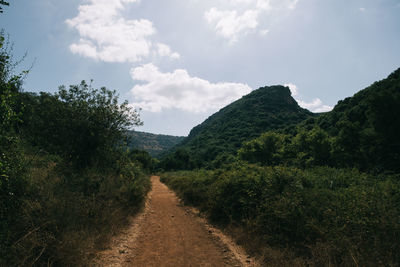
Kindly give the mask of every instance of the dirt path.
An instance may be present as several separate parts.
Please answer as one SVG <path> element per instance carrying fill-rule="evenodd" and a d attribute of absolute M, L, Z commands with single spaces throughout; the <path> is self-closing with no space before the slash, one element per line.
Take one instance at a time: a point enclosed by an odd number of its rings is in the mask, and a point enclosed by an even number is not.
<path fill-rule="evenodd" d="M 195 210 L 182 206 L 175 194 L 159 181 L 159 177 L 151 176 L 152 190 L 149 195 L 144 212 L 132 220 L 131 226 L 120 235 L 114 238 L 109 249 L 100 253 L 95 262 L 97 266 L 194 266 L 256 266 L 252 259 L 246 256 L 244 252 L 218 230 L 213 228 L 200 218 Z"/>

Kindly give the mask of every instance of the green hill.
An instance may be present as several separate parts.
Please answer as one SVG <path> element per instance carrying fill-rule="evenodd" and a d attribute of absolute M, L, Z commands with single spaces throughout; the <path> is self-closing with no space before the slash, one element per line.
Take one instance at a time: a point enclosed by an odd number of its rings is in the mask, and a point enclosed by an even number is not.
<path fill-rule="evenodd" d="M 134 131 L 130 131 L 128 135 L 130 138 L 129 143 L 130 147 L 146 151 L 153 157 L 158 157 L 164 152 L 170 149 L 181 142 L 185 137 L 165 135 Z"/>
<path fill-rule="evenodd" d="M 236 154 L 237 150 L 241 147 L 242 143 L 255 138 L 265 131 L 283 128 L 289 125 L 296 124 L 308 118 L 316 117 L 316 115 L 307 110 L 300 107 L 292 97 L 289 88 L 282 86 L 272 86 L 268 87 L 263 87 L 256 90 L 227 106 L 223 108 L 218 112 L 211 116 L 201 124 L 193 128 L 187 138 L 179 145 L 175 148 L 175 152 L 163 159 L 163 167 L 167 169 L 191 168 L 202 167 L 212 164 L 218 164 L 221 162 L 229 161 L 229 157 Z"/>
<path fill-rule="evenodd" d="M 258 162 L 268 165 L 275 165 L 279 164 L 292 165 L 300 167 L 308 167 L 316 165 L 328 165 L 336 167 L 352 167 L 375 172 L 400 172 L 400 116 L 400 68 L 384 79 L 375 83 L 352 96 L 338 102 L 332 111 L 325 113 L 318 117 L 305 120 L 295 127 L 287 128 L 283 130 L 265 133 L 258 138 L 244 144 L 238 153 L 242 158 L 251 162 Z"/>

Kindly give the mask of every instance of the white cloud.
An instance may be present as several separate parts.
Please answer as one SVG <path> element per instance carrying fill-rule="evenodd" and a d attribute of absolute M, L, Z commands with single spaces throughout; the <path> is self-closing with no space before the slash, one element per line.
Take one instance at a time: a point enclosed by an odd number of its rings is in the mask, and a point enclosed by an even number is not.
<path fill-rule="evenodd" d="M 298 98 L 299 96 L 299 92 L 298 88 L 295 84 L 291 83 L 288 83 L 283 86 L 287 86 L 290 90 L 292 95 L 301 107 L 305 108 L 313 112 L 326 112 L 331 110 L 334 108 L 331 106 L 326 105 L 320 100 L 322 99 L 316 98 L 311 101 L 312 102 L 307 102 L 302 100 Z"/>
<path fill-rule="evenodd" d="M 252 0 L 230 0 L 230 2 L 232 5 L 236 5 L 245 4 L 247 5 L 252 3 L 254 1 Z"/>
<path fill-rule="evenodd" d="M 361 7 L 360 6 L 359 11 L 364 12 L 367 10 L 363 7 Z"/>
<path fill-rule="evenodd" d="M 66 20 L 67 24 L 78 31 L 81 38 L 78 42 L 70 45 L 70 49 L 72 53 L 97 60 L 109 62 L 138 62 L 150 56 L 152 51 L 160 56 L 169 57 L 175 59 L 179 56 L 177 53 L 171 52 L 168 46 L 169 53 L 165 53 L 165 49 L 161 51 L 164 53 L 159 55 L 160 50 L 157 45 L 167 45 L 161 44 L 155 45 L 151 39 L 156 33 L 156 29 L 151 21 L 144 19 L 138 19 L 132 20 L 123 18 L 122 13 L 126 4 L 131 3 L 140 2 L 140 0 L 88 0 L 86 4 L 78 6 L 79 12 L 77 16 L 71 19 Z"/>
<path fill-rule="evenodd" d="M 298 95 L 298 87 L 296 85 L 292 83 L 287 83 L 289 84 L 284 84 L 284 86 L 288 87 L 290 90 L 293 97 Z"/>
<path fill-rule="evenodd" d="M 295 9 L 296 6 L 299 0 L 293 0 L 293 1 L 289 3 L 289 9 Z"/>
<path fill-rule="evenodd" d="M 216 7 L 211 8 L 205 12 L 204 16 L 207 22 L 215 31 L 219 35 L 228 40 L 231 44 L 236 42 L 241 37 L 245 36 L 250 33 L 255 31 L 259 26 L 263 26 L 264 29 L 259 31 L 260 35 L 265 35 L 269 32 L 265 28 L 265 25 L 261 25 L 260 20 L 261 15 L 265 15 L 264 13 L 269 12 L 268 16 L 281 17 L 284 10 L 294 9 L 296 6 L 299 0 L 230 0 L 228 7 L 224 9 L 220 9 Z M 273 15 L 270 11 L 274 10 Z"/>
<path fill-rule="evenodd" d="M 259 9 L 266 10 L 270 10 L 272 8 L 271 5 L 271 0 L 257 0 L 256 7 Z"/>
<path fill-rule="evenodd" d="M 324 105 L 320 99 L 319 98 L 315 98 L 314 100 L 310 102 L 306 102 L 301 100 L 296 100 L 300 106 L 309 110 L 313 112 L 326 112 L 332 110 L 333 108 L 332 106 Z"/>
<path fill-rule="evenodd" d="M 172 59 L 179 59 L 180 57 L 179 53 L 176 52 L 172 52 L 169 46 L 161 43 L 158 43 L 157 46 L 157 52 L 159 56 L 164 57 L 170 57 Z"/>
<path fill-rule="evenodd" d="M 269 33 L 269 29 L 262 29 L 264 30 L 260 30 L 259 32 L 261 36 L 265 36 Z"/>
<path fill-rule="evenodd" d="M 195 113 L 200 113 L 208 111 L 215 111 L 227 105 L 245 95 L 251 92 L 251 89 L 247 84 L 223 82 L 219 83 L 212 83 L 206 80 L 196 77 L 191 77 L 185 69 L 177 69 L 172 72 L 163 73 L 154 64 L 148 64 L 131 69 L 131 75 L 134 80 L 144 83 L 135 86 L 130 90 L 135 102 L 133 105 L 152 112 L 159 112 L 164 109 L 169 109 L 174 108 Z"/>
<path fill-rule="evenodd" d="M 205 17 L 208 23 L 214 26 L 217 33 L 230 40 L 231 43 L 235 43 L 240 35 L 245 35 L 249 32 L 254 29 L 258 26 L 258 19 L 259 11 L 255 10 L 246 10 L 242 15 L 238 15 L 238 13 L 236 10 L 230 11 L 221 11 L 216 8 L 212 8 L 205 13 Z"/>

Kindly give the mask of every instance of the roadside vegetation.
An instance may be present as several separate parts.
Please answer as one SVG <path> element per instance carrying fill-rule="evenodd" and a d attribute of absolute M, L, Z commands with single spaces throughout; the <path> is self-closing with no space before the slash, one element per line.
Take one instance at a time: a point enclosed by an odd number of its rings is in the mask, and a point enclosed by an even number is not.
<path fill-rule="evenodd" d="M 337 169 L 329 167 L 316 167 L 303 170 L 293 167 L 267 167 L 238 162 L 221 169 L 212 170 L 182 171 L 161 174 L 161 180 L 174 190 L 186 204 L 196 206 L 214 223 L 225 229 L 253 255 L 258 255 L 266 266 L 397 266 L 400 261 L 399 235 L 400 231 L 400 175 L 375 175 L 362 173 L 355 169 Z"/>
<path fill-rule="evenodd" d="M 105 88 L 96 89 L 86 82 L 67 87 L 61 86 L 56 94 L 23 92 L 23 78 L 29 71 L 15 72 L 19 61 L 13 60 L 12 45 L 5 36 L 3 31 L 0 35 L 0 266 L 87 266 L 95 251 L 105 244 L 108 237 L 125 225 L 128 215 L 134 214 L 141 206 L 150 186 L 148 174 L 151 168 L 151 159 L 148 154 L 138 151 L 129 151 L 126 145 L 126 130 L 141 124 L 137 112 L 128 107 L 126 102 L 120 104 L 116 92 Z"/>

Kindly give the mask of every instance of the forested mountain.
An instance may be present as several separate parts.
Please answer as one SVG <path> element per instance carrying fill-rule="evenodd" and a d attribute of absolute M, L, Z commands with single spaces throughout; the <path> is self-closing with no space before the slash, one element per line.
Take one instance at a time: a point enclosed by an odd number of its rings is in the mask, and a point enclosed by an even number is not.
<path fill-rule="evenodd" d="M 278 133 L 271 131 L 252 141 L 245 143 L 239 154 L 242 158 L 251 162 L 258 162 L 269 165 L 288 164 L 304 168 L 317 165 L 328 165 L 336 167 L 355 167 L 365 171 L 382 172 L 400 172 L 400 116 L 400 68 L 387 78 L 372 85 L 350 97 L 338 102 L 332 111 L 315 118 L 308 119 L 299 124 L 295 129 L 286 129 Z"/>
<path fill-rule="evenodd" d="M 130 147 L 146 151 L 153 157 L 157 157 L 164 152 L 170 149 L 184 140 L 185 137 L 157 134 L 135 131 L 131 131 L 127 134 L 130 137 L 128 141 Z"/>
<path fill-rule="evenodd" d="M 308 118 L 316 117 L 316 115 L 307 110 L 300 107 L 292 97 L 289 88 L 282 86 L 261 87 L 222 109 L 218 112 L 211 116 L 201 124 L 192 129 L 188 137 L 176 148 L 174 153 L 163 160 L 164 167 L 168 169 L 181 168 L 183 163 L 183 168 L 189 168 L 202 167 L 212 162 L 217 165 L 221 162 L 227 161 L 229 157 L 236 154 L 237 150 L 241 147 L 242 143 L 255 138 L 265 131 L 279 129 L 291 125 L 296 124 Z"/>

